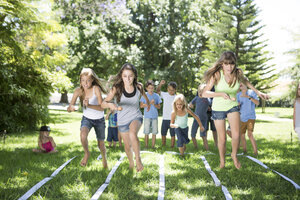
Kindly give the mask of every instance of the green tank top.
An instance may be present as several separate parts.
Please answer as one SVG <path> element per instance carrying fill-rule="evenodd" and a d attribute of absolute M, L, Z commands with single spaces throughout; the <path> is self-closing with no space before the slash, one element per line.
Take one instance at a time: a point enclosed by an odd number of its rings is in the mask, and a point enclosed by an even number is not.
<path fill-rule="evenodd" d="M 177 124 L 179 127 L 180 128 L 184 129 L 185 128 L 189 125 L 187 125 L 188 119 L 188 113 L 185 114 L 187 115 L 181 116 L 176 115 L 175 124 Z"/>
<path fill-rule="evenodd" d="M 238 80 L 237 80 L 235 85 L 232 87 L 229 86 L 225 79 L 225 77 L 222 70 L 220 72 L 221 77 L 217 85 L 215 85 L 215 92 L 224 92 L 228 94 L 231 98 L 235 97 L 235 101 L 233 101 L 229 99 L 225 99 L 222 97 L 214 97 L 213 99 L 212 110 L 215 111 L 227 111 L 236 106 L 238 106 L 238 104 L 236 96 L 238 89 L 239 91 L 239 86 L 240 84 Z"/>

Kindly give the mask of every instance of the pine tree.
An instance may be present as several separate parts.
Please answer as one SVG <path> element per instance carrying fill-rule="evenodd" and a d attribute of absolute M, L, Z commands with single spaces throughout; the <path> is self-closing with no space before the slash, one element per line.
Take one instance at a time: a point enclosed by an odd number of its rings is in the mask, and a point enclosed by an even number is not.
<path fill-rule="evenodd" d="M 273 74 L 274 66 L 268 66 L 267 61 L 273 58 L 267 57 L 268 52 L 263 50 L 266 45 L 265 42 L 260 40 L 261 36 L 260 31 L 264 26 L 256 19 L 259 11 L 253 0 L 225 0 L 215 3 L 215 7 L 216 21 L 212 24 L 211 29 L 210 38 L 208 44 L 208 50 L 204 52 L 205 62 L 200 73 L 201 73 L 213 64 L 218 59 L 222 52 L 230 50 L 236 53 L 237 59 L 237 66 L 243 69 L 245 75 L 256 88 L 260 90 L 267 90 L 273 86 L 269 83 L 273 81 L 277 78 L 277 75 Z"/>

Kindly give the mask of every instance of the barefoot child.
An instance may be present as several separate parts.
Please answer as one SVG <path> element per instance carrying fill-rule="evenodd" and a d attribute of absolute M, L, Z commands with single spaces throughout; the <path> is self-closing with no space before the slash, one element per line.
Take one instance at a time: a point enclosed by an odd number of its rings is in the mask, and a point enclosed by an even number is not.
<path fill-rule="evenodd" d="M 207 139 L 207 132 L 208 118 L 207 113 L 209 105 L 209 102 L 207 98 L 203 98 L 202 95 L 203 90 L 205 86 L 205 84 L 201 84 L 198 88 L 198 95 L 190 102 L 189 107 L 193 109 L 195 104 L 195 114 L 200 118 L 201 122 L 205 129 L 205 131 L 201 132 L 200 130 L 200 135 L 203 141 L 203 145 L 206 150 L 208 150 L 209 149 Z M 198 147 L 196 138 L 196 134 L 199 126 L 197 121 L 198 120 L 194 119 L 191 132 L 192 140 L 195 148 L 197 149 Z"/>
<path fill-rule="evenodd" d="M 157 88 L 157 92 L 161 97 L 163 100 L 163 119 L 161 127 L 162 142 L 162 146 L 165 146 L 166 144 L 166 136 L 169 129 L 170 129 L 171 141 L 171 148 L 173 148 L 175 144 L 175 133 L 174 128 L 170 127 L 171 114 L 172 110 L 172 104 L 174 99 L 176 95 L 176 89 L 177 85 L 175 82 L 171 82 L 168 84 L 167 91 L 169 92 L 162 92 L 161 89 L 162 85 L 166 84 L 165 83 L 165 80 L 161 80 L 161 81 Z"/>
<path fill-rule="evenodd" d="M 126 63 L 122 67 L 114 79 L 113 86 L 109 93 L 102 103 L 102 108 L 109 108 L 114 111 L 118 110 L 117 115 L 118 129 L 120 133 L 124 143 L 125 151 L 127 155 L 129 162 L 129 167 L 131 170 L 134 166 L 133 153 L 132 148 L 135 154 L 136 164 L 136 168 L 137 172 L 143 171 L 144 167 L 141 160 L 140 153 L 140 147 L 139 140 L 137 136 L 139 130 L 142 124 L 143 116 L 140 110 L 139 105 L 140 96 L 142 95 L 146 99 L 148 107 L 147 112 L 150 108 L 150 103 L 143 89 L 143 85 L 137 82 L 137 70 L 132 64 Z M 111 101 L 114 99 L 115 96 L 116 98 L 117 105 Z"/>
<path fill-rule="evenodd" d="M 51 130 L 49 126 L 42 126 L 40 129 L 40 131 L 38 141 L 38 149 L 33 149 L 33 152 L 40 153 L 54 153 L 58 151 L 56 150 L 55 149 L 56 145 L 52 137 L 50 136 L 49 135 Z"/>
<path fill-rule="evenodd" d="M 98 142 L 98 147 L 100 150 L 102 157 L 102 163 L 104 168 L 107 168 L 106 151 L 104 140 L 105 140 L 105 129 L 104 110 L 101 106 L 102 100 L 102 93 L 106 93 L 106 91 L 102 85 L 99 78 L 92 69 L 88 68 L 83 68 L 80 75 L 80 87 L 76 88 L 69 106 L 67 109 L 69 113 L 70 112 L 75 111 L 74 105 L 78 97 L 80 98 L 80 101 L 83 108 L 83 114 L 81 122 L 80 135 L 81 141 L 84 151 L 84 156 L 80 164 L 82 166 L 86 166 L 89 158 L 90 154 L 88 147 L 88 135 L 92 127 L 94 128 Z"/>
<path fill-rule="evenodd" d="M 118 134 L 117 121 L 117 115 L 116 111 L 114 111 L 108 110 L 108 113 L 106 115 L 106 120 L 108 120 L 108 131 L 107 140 L 110 148 L 111 147 L 113 141 L 113 146 L 116 147 L 116 142 L 120 141 L 119 140 Z"/>
<path fill-rule="evenodd" d="M 146 100 L 142 95 L 140 102 L 140 107 L 145 109 L 144 110 L 144 124 L 145 144 L 145 148 L 148 148 L 149 134 L 152 133 L 152 148 L 155 148 L 156 136 L 157 133 L 158 135 L 158 110 L 156 109 L 160 109 L 160 103 L 162 102 L 161 99 L 157 93 L 154 93 L 154 88 L 155 86 L 153 81 L 152 80 L 148 80 L 145 86 L 147 91 L 146 94 L 150 102 L 151 107 L 149 111 L 146 110 L 147 107 Z"/>
<path fill-rule="evenodd" d="M 184 96 L 180 94 L 175 97 L 175 98 L 173 102 L 173 110 L 171 114 L 171 122 L 170 127 L 175 128 L 175 132 L 177 136 L 177 146 L 179 149 L 181 157 L 182 156 L 184 156 L 184 152 L 186 148 L 186 144 L 188 144 L 190 140 L 189 141 L 188 134 L 188 114 L 192 115 L 197 121 L 200 127 L 200 131 L 205 131 L 205 129 L 202 124 L 198 116 L 194 113 L 188 108 L 187 103 Z"/>
<path fill-rule="evenodd" d="M 255 109 L 255 105 L 259 105 L 259 100 L 257 96 L 254 91 L 250 90 L 249 91 L 245 85 L 241 83 L 240 87 L 241 93 L 240 91 L 237 95 L 237 100 L 240 106 L 240 110 L 241 130 L 241 142 L 243 149 L 244 153 L 247 153 L 246 142 L 246 137 L 245 139 L 246 130 L 254 152 L 255 156 L 256 155 L 258 154 L 257 149 L 257 147 L 255 139 L 253 135 L 254 126 L 256 117 Z"/>
<path fill-rule="evenodd" d="M 232 151 L 231 156 L 233 160 L 235 166 L 238 170 L 241 166 L 241 165 L 237 157 L 237 153 L 239 146 L 239 136 L 240 120 L 239 109 L 238 104 L 236 100 L 236 95 L 239 89 L 240 81 L 247 85 L 246 86 L 254 91 L 259 96 L 263 99 L 268 99 L 268 95 L 260 92 L 252 85 L 244 75 L 241 69 L 237 68 L 236 64 L 237 60 L 235 54 L 230 51 L 225 51 L 218 60 L 212 67 L 207 70 L 205 74 L 206 86 L 203 92 L 203 97 L 213 98 L 212 111 L 212 118 L 214 121 L 217 130 L 218 136 L 218 145 L 220 160 L 220 168 L 224 168 L 225 166 L 226 137 L 225 123 L 225 119 L 228 118 L 228 121 L 231 128 L 232 136 Z M 214 85 L 216 92 L 210 91 Z"/>

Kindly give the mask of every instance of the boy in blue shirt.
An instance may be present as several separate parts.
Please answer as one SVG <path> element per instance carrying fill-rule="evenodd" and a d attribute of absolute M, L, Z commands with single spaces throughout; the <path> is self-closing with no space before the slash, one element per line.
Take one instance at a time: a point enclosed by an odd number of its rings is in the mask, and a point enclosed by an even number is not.
<path fill-rule="evenodd" d="M 246 140 L 245 136 L 246 130 L 248 130 L 248 136 L 251 142 L 254 152 L 255 155 L 258 155 L 256 142 L 254 138 L 253 133 L 256 116 L 255 109 L 255 105 L 259 105 L 259 100 L 255 92 L 251 90 L 248 90 L 246 86 L 242 83 L 241 82 L 240 87 L 241 93 L 240 91 L 237 95 L 237 100 L 240 106 L 240 111 L 241 131 L 241 141 L 243 149 L 243 150 L 246 154 L 247 151 L 246 146 Z"/>
<path fill-rule="evenodd" d="M 195 113 L 200 119 L 205 129 L 202 133 L 200 130 L 200 135 L 203 141 L 204 148 L 207 150 L 209 150 L 207 138 L 207 131 L 208 117 L 207 113 L 209 105 L 209 103 L 208 98 L 203 98 L 202 95 L 203 89 L 205 86 L 205 84 L 202 84 L 198 86 L 198 91 L 196 97 L 189 103 L 189 107 L 192 109 L 193 109 L 195 104 Z M 197 149 L 198 147 L 196 137 L 196 135 L 199 125 L 196 119 L 194 119 L 194 121 L 192 125 L 191 134 L 193 143 L 195 148 Z"/>
<path fill-rule="evenodd" d="M 146 94 L 150 102 L 150 109 L 151 110 L 147 111 L 147 103 L 144 97 L 142 96 L 140 100 L 140 107 L 145 109 L 144 110 L 144 124 L 145 144 L 145 148 L 148 148 L 149 134 L 152 133 L 152 148 L 155 148 L 156 136 L 157 133 L 158 135 L 158 110 L 156 109 L 160 109 L 160 103 L 162 102 L 160 96 L 156 93 L 154 93 L 154 89 L 155 85 L 153 81 L 152 80 L 148 80 L 145 86 L 147 91 Z"/>

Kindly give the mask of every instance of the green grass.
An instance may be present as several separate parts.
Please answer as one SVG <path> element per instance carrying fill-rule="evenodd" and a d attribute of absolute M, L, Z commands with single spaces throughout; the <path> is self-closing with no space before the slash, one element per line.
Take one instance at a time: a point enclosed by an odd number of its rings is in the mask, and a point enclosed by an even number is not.
<path fill-rule="evenodd" d="M 269 107 L 265 108 L 265 113 L 262 113 L 262 109 L 261 107 L 257 108 L 259 107 L 256 108 L 256 113 L 258 114 L 262 114 L 268 116 L 283 118 L 286 118 L 293 119 L 293 108 L 287 108 L 273 107 Z"/>
<path fill-rule="evenodd" d="M 104 170 L 100 161 L 95 160 L 99 154 L 94 131 L 89 134 L 89 145 L 91 156 L 87 167 L 83 168 L 79 165 L 83 155 L 83 150 L 80 143 L 79 132 L 81 113 L 74 113 L 70 114 L 64 111 L 51 111 L 52 122 L 51 126 L 52 130 L 51 134 L 56 142 L 59 152 L 55 154 L 35 154 L 30 150 L 36 147 L 37 143 L 38 132 L 26 132 L 19 134 L 10 134 L 4 144 L 0 140 L 0 200 L 17 199 L 42 179 L 51 175 L 55 169 L 74 156 L 78 156 L 71 162 L 54 178 L 48 182 L 29 198 L 31 199 L 73 199 L 89 199 L 105 181 L 108 174 L 123 153 L 123 149 L 115 148 L 108 148 L 108 158 L 109 170 Z M 226 165 L 225 169 L 220 170 L 218 152 L 214 146 L 211 131 L 208 136 L 210 150 L 217 155 L 209 155 L 205 156 L 212 169 L 220 180 L 222 184 L 226 187 L 234 199 L 299 199 L 299 190 L 295 189 L 293 185 L 274 173 L 267 170 L 245 157 L 239 157 L 242 164 L 241 170 L 236 170 L 230 157 L 226 157 Z M 215 186 L 200 157 L 206 153 L 200 145 L 199 150 L 195 150 L 190 142 L 187 146 L 187 153 L 192 151 L 193 155 L 188 155 L 183 159 L 175 155 L 165 154 L 165 199 L 225 199 L 220 187 Z M 300 177 L 299 142 L 297 137 L 293 132 L 291 144 L 291 132 L 292 122 L 273 122 L 257 120 L 254 132 L 259 152 L 258 159 L 271 168 L 281 173 L 300 184 Z M 161 148 L 160 135 L 158 137 L 156 150 L 148 149 L 156 154 L 142 154 L 142 158 L 145 168 L 142 173 L 137 173 L 128 169 L 129 164 L 126 157 L 113 176 L 109 185 L 99 199 L 157 199 L 159 187 L 159 157 L 166 151 L 178 151 L 177 148 L 171 149 L 169 137 L 167 143 L 167 147 Z M 141 149 L 144 149 L 142 127 L 139 133 L 141 144 Z M 288 113 L 284 108 L 284 111 L 266 108 L 266 112 L 278 112 Z M 250 142 L 246 141 L 249 155 L 253 156 Z M 231 142 L 228 138 L 227 147 L 227 153 L 231 153 Z M 190 126 L 193 119 L 189 119 Z"/>

